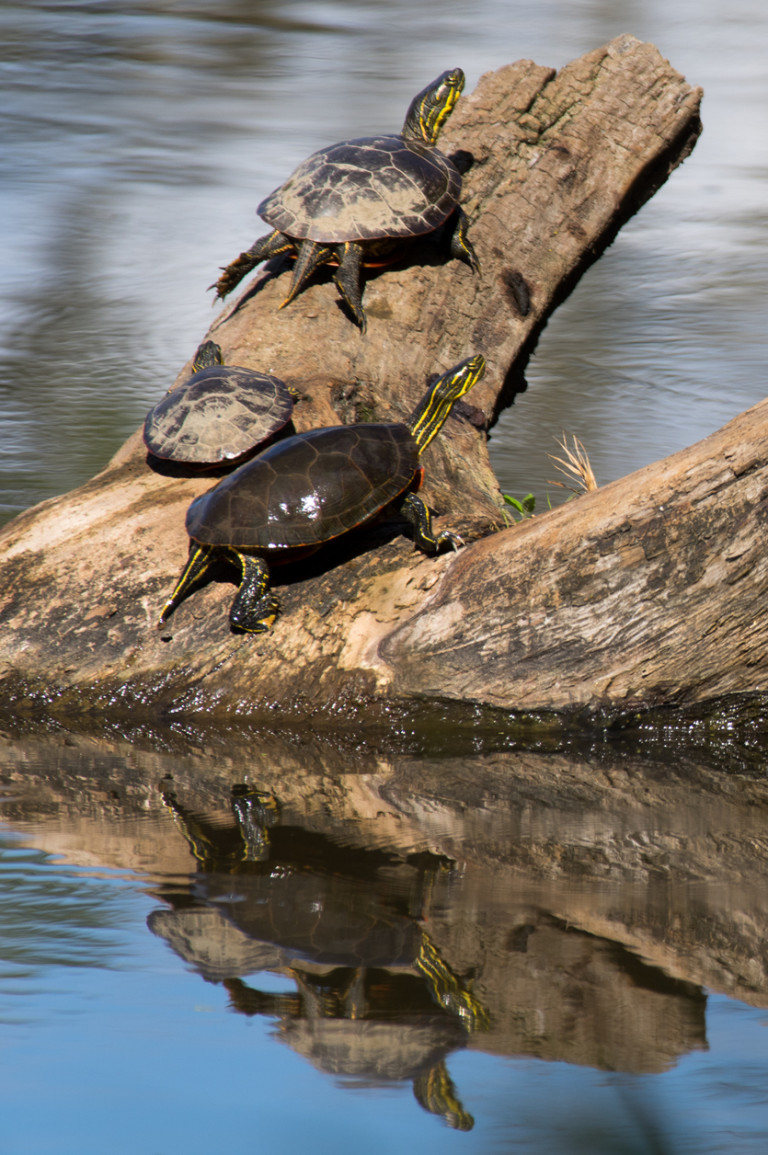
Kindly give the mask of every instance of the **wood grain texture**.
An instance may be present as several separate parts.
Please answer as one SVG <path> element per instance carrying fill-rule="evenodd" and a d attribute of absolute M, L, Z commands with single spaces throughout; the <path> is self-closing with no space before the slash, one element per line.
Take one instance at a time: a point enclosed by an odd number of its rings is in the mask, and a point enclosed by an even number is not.
<path fill-rule="evenodd" d="M 524 60 L 488 74 L 459 103 L 440 142 L 443 150 L 472 153 L 463 196 L 481 266 L 479 276 L 426 240 L 389 268 L 368 272 L 364 296 L 369 328 L 363 336 L 344 314 L 327 270 L 282 312 L 286 267 L 264 267 L 210 327 L 227 362 L 279 375 L 304 396 L 294 411 L 298 430 L 364 419 L 403 419 L 423 393 L 427 379 L 476 352 L 485 354 L 490 369 L 426 452 L 426 498 L 438 515 L 437 528 L 455 527 L 471 544 L 455 556 L 425 559 L 405 539 L 378 528 L 274 574 L 283 612 L 271 633 L 255 638 L 232 635 L 226 615 L 234 590 L 228 571 L 181 604 L 162 633 L 155 629 L 156 616 L 186 557 L 185 509 L 211 479 L 162 476 L 148 469 L 139 433 L 132 437 L 103 472 L 79 490 L 25 512 L 0 535 L 2 633 L 0 637 L 0 676 L 8 702 L 39 693 L 72 708 L 103 711 L 127 701 L 159 711 L 281 709 L 332 712 L 356 703 L 418 695 L 461 698 L 518 709 L 596 707 L 609 702 L 673 701 L 757 684 L 755 669 L 733 660 L 726 675 L 723 660 L 730 626 L 742 621 L 727 604 L 708 613 L 719 621 L 694 672 L 666 651 L 680 645 L 671 620 L 655 634 L 643 627 L 644 614 L 669 606 L 691 619 L 692 609 L 721 594 L 720 578 L 742 571 L 717 535 L 742 518 L 738 549 L 753 549 L 761 473 L 757 464 L 736 476 L 726 452 L 758 461 L 766 433 L 756 415 L 727 437 L 749 433 L 754 441 L 724 445 L 717 465 L 706 442 L 687 453 L 520 527 L 504 530 L 498 486 L 487 456 L 487 429 L 511 398 L 544 323 L 622 226 L 690 151 L 700 130 L 700 96 L 650 45 L 624 35 L 556 72 Z M 756 557 L 739 589 L 764 576 Z M 692 559 L 687 537 L 695 523 L 701 540 Z M 531 309 L 521 311 L 519 285 L 530 289 Z M 663 643 L 661 655 L 641 650 Z"/>

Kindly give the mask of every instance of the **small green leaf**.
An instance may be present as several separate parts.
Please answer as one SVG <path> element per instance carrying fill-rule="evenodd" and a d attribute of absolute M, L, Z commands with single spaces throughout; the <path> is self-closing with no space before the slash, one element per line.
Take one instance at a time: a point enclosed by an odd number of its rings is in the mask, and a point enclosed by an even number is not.
<path fill-rule="evenodd" d="M 509 494 L 502 493 L 502 497 L 505 504 L 512 506 L 515 511 L 520 515 L 518 520 L 533 517 L 535 508 L 535 497 L 531 492 L 521 500 Z"/>

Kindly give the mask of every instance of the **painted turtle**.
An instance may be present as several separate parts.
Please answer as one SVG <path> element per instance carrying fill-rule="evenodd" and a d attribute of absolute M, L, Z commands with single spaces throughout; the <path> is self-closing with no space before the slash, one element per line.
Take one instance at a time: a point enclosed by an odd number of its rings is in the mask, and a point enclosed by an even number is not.
<path fill-rule="evenodd" d="M 435 147 L 440 130 L 457 101 L 466 80 L 461 68 L 443 73 L 413 99 L 400 134 L 347 140 L 314 153 L 276 190 L 261 203 L 256 211 L 274 229 L 225 267 L 216 284 L 217 297 L 223 298 L 260 262 L 285 253 L 298 253 L 291 286 L 282 308 L 296 296 L 315 269 L 331 260 L 339 261 L 334 280 L 357 324 L 364 330 L 366 322 L 361 300 L 360 264 L 382 257 L 402 240 L 434 231 L 453 215 L 455 219 L 449 252 L 478 270 L 477 256 L 467 236 L 467 218 L 458 204 L 462 180 L 457 165 Z"/>
<path fill-rule="evenodd" d="M 434 383 L 405 423 L 363 423 L 314 429 L 283 440 L 265 450 L 192 502 L 185 518 L 190 541 L 189 558 L 177 584 L 160 615 L 159 628 L 188 591 L 197 584 L 218 557 L 225 556 L 241 567 L 241 582 L 230 611 L 230 624 L 236 629 L 259 634 L 271 627 L 279 606 L 269 587 L 269 564 L 297 560 L 345 532 L 369 522 L 390 506 L 412 524 L 415 544 L 429 555 L 457 546 L 459 538 L 448 530 L 434 535 L 428 509 L 415 492 L 423 477 L 420 455 L 445 422 L 453 404 L 483 376 L 486 360 L 479 354 L 452 368 Z"/>
<path fill-rule="evenodd" d="M 293 408 L 293 398 L 284 383 L 276 377 L 239 366 L 223 366 L 221 348 L 214 341 L 205 341 L 197 350 L 193 365 L 193 375 L 181 386 L 170 391 L 146 416 L 143 433 L 144 441 L 151 454 L 160 459 L 192 466 L 212 466 L 241 459 L 289 422 Z"/>

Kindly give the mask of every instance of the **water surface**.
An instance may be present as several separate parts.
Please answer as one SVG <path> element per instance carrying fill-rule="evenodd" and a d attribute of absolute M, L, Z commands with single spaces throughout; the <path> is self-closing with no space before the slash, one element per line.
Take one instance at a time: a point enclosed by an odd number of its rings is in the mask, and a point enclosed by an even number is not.
<path fill-rule="evenodd" d="M 768 1129 L 765 972 L 766 808 L 759 747 L 711 766 L 677 743 L 662 762 L 644 756 L 479 750 L 467 758 L 368 755 L 307 734 L 283 744 L 261 734 L 247 742 L 136 728 L 132 741 L 7 733 L 0 756 L 0 1151 L 99 1153 L 240 1150 L 300 1151 L 763 1152 Z M 463 66 L 471 89 L 482 72 L 522 57 L 557 67 L 625 31 L 654 42 L 691 83 L 704 85 L 704 133 L 692 156 L 623 232 L 549 324 L 528 370 L 529 387 L 493 431 L 492 454 L 503 489 L 560 500 L 549 455 L 563 429 L 582 437 L 601 483 L 693 442 L 764 396 L 766 341 L 767 11 L 757 0 L 604 5 L 591 1 L 328 3 L 156 0 L 152 3 L 0 3 L 4 103 L 0 229 L 0 515 L 5 518 L 89 478 L 137 426 L 198 343 L 214 315 L 206 289 L 219 269 L 259 233 L 254 207 L 306 153 L 335 139 L 398 127 L 411 96 L 444 67 Z"/>
<path fill-rule="evenodd" d="M 766 242 L 765 218 L 768 15 L 759 2 L 614 5 L 551 0 L 534 7 L 484 0 L 469 9 L 453 0 L 442 3 L 225 3 L 173 0 L 152 5 L 117 3 L 53 4 L 30 0 L 23 4 L 0 3 L 4 92 L 0 295 L 3 341 L 0 405 L 4 431 L 0 505 L 5 517 L 88 478 L 135 428 L 198 344 L 213 316 L 208 286 L 222 265 L 258 235 L 255 207 L 308 152 L 335 139 L 398 127 L 411 96 L 443 68 L 461 63 L 472 87 L 481 73 L 523 56 L 555 68 L 625 31 L 654 42 L 691 83 L 705 86 L 704 133 L 692 156 L 623 233 L 548 325 L 529 370 L 530 389 L 501 421 L 491 443 L 502 488 L 560 500 L 549 455 L 564 430 L 583 439 L 601 483 L 693 442 L 762 397 L 766 344 Z"/>
<path fill-rule="evenodd" d="M 768 792 L 761 776 L 725 774 L 700 755 L 661 761 L 617 748 L 585 755 L 510 751 L 459 759 L 342 751 L 309 737 L 246 743 L 178 739 L 163 754 L 140 743 L 62 735 L 5 740 L 0 751 L 0 854 L 1 1150 L 202 1152 L 252 1143 L 277 1151 L 394 1151 L 416 1143 L 422 1151 L 758 1152 L 768 1126 L 765 950 Z"/>

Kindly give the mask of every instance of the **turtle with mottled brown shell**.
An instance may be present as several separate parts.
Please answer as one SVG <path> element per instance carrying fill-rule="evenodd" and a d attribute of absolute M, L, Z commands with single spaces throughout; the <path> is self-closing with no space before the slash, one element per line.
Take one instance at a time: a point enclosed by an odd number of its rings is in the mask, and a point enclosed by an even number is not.
<path fill-rule="evenodd" d="M 185 518 L 191 545 L 187 563 L 159 618 L 161 627 L 178 604 L 222 557 L 241 570 L 240 584 L 229 613 L 233 629 L 257 634 L 269 630 L 278 612 L 278 602 L 270 590 L 270 565 L 300 560 L 332 540 L 391 511 L 410 523 L 415 546 L 431 556 L 458 546 L 460 539 L 452 531 L 433 532 L 429 509 L 417 494 L 423 475 L 420 456 L 445 423 L 455 402 L 484 376 L 486 362 L 480 353 L 458 364 L 437 379 L 405 422 L 372 422 L 312 429 L 281 441 L 257 455 L 192 502 Z"/>
<path fill-rule="evenodd" d="M 356 323 L 364 330 L 366 321 L 361 299 L 361 265 L 382 260 L 409 239 L 432 232 L 451 219 L 450 253 L 478 270 L 477 256 L 467 236 L 467 219 L 459 204 L 462 176 L 454 161 L 435 148 L 438 135 L 464 87 L 465 77 L 460 68 L 443 73 L 413 99 L 400 134 L 348 140 L 313 153 L 285 182 L 259 205 L 257 212 L 273 229 L 224 269 L 216 284 L 217 297 L 224 298 L 258 263 L 283 254 L 297 254 L 291 285 L 283 306 L 292 301 L 315 270 L 330 261 L 339 263 L 334 280 Z"/>
<path fill-rule="evenodd" d="M 146 416 L 143 432 L 144 441 L 152 457 L 186 466 L 203 468 L 242 461 L 287 424 L 292 415 L 294 400 L 286 385 L 277 377 L 240 366 L 223 366 L 221 348 L 214 341 L 206 341 L 196 350 L 192 376 L 178 388 L 172 389 Z"/>

